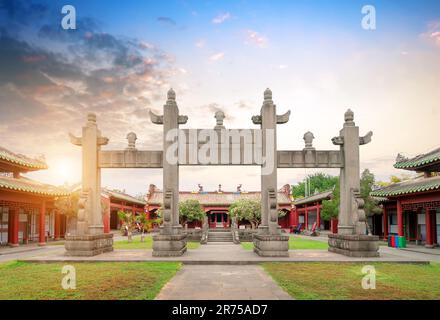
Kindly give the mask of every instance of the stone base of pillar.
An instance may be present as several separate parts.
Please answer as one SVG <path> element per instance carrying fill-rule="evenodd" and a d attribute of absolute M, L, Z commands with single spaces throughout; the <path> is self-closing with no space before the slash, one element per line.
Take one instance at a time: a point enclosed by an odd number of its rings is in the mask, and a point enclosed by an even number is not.
<path fill-rule="evenodd" d="M 101 254 L 107 252 L 113 251 L 113 234 L 100 234 L 96 235 L 65 235 L 65 247 L 67 256 L 93 256 Z"/>
<path fill-rule="evenodd" d="M 260 256 L 267 257 L 289 257 L 289 251 L 288 253 L 289 247 L 288 243 L 289 239 L 289 236 L 283 235 L 268 235 L 256 234 L 253 236 L 254 252 Z"/>
<path fill-rule="evenodd" d="M 17 243 L 8 243 L 8 246 L 11 247 L 17 247 L 20 245 Z"/>
<path fill-rule="evenodd" d="M 340 254 L 351 257 L 379 257 L 379 236 L 359 235 L 351 235 L 329 234 L 328 236 L 329 240 L 328 241 L 329 247 L 328 251 Z"/>
<path fill-rule="evenodd" d="M 187 250 L 187 234 L 176 234 L 170 235 L 162 234 L 158 234 L 153 236 L 153 251 L 152 255 L 155 257 L 169 257 L 182 256 Z"/>

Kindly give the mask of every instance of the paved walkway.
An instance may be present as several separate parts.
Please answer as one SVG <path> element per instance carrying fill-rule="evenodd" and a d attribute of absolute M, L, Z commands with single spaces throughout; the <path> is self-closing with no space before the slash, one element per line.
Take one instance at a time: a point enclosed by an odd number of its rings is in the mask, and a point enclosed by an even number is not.
<path fill-rule="evenodd" d="M 254 265 L 250 266 L 237 266 L 215 265 L 206 266 L 196 265 L 184 265 L 177 275 L 164 286 L 156 298 L 159 300 L 248 300 L 291 300 L 292 298 L 276 284 L 261 266 Z"/>
<path fill-rule="evenodd" d="M 203 245 L 198 249 L 190 250 L 181 257 L 152 257 L 152 250 L 145 250 L 141 249 L 133 250 L 117 250 L 92 257 L 70 257 L 65 255 L 63 250 L 48 250 L 36 252 L 34 255 L 25 257 L 19 260 L 26 261 L 43 262 L 108 261 L 106 262 L 129 261 L 179 261 L 185 264 L 223 265 L 232 264 L 236 265 L 255 264 L 274 261 L 285 262 L 365 262 L 420 262 L 435 261 L 440 262 L 440 256 L 423 254 L 384 247 L 379 248 L 381 256 L 377 258 L 353 258 L 322 250 L 289 250 L 289 257 L 261 257 L 257 255 L 252 251 L 243 249 L 241 245 L 218 243 L 208 243 L 207 245 Z"/>

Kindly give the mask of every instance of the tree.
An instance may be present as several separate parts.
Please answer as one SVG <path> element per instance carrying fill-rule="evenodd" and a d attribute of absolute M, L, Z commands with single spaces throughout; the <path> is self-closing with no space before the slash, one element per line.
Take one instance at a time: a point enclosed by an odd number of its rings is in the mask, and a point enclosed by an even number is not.
<path fill-rule="evenodd" d="M 181 224 L 184 225 L 188 222 L 195 221 L 201 221 L 205 218 L 205 213 L 200 204 L 198 200 L 190 199 L 189 199 L 179 203 L 179 215 Z"/>
<path fill-rule="evenodd" d="M 366 168 L 362 173 L 360 183 L 360 195 L 364 202 L 364 209 L 366 217 L 372 216 L 373 215 L 382 213 L 382 209 L 378 206 L 378 202 L 374 198 L 369 195 L 373 190 L 375 183 L 375 179 L 374 175 Z M 367 220 L 367 227 L 370 234 L 370 227 Z"/>
<path fill-rule="evenodd" d="M 78 205 L 80 192 L 78 190 L 77 192 L 73 192 L 68 196 L 66 196 L 60 197 L 56 199 L 54 204 L 55 208 L 61 212 L 63 214 L 69 217 L 76 217 L 77 215 L 78 209 Z"/>
<path fill-rule="evenodd" d="M 133 231 L 136 227 L 137 219 L 135 214 L 131 212 L 126 212 L 121 210 L 117 213 L 119 218 L 122 222 L 122 226 L 121 231 L 125 232 L 126 230 L 128 238 L 128 242 L 132 242 L 132 233 Z"/>
<path fill-rule="evenodd" d="M 251 223 L 252 229 L 256 229 L 260 223 L 261 219 L 261 205 L 260 201 L 253 200 L 249 199 L 241 199 L 231 204 L 229 211 L 231 218 L 237 218 L 238 221 L 246 220 Z"/>
<path fill-rule="evenodd" d="M 332 219 L 338 218 L 339 213 L 340 197 L 340 188 L 339 177 L 336 182 L 335 186 L 333 190 L 332 197 L 330 200 L 324 200 L 322 203 L 322 208 L 320 213 L 323 220 L 328 221 Z"/>
<path fill-rule="evenodd" d="M 314 173 L 316 174 L 309 175 L 303 180 L 305 181 L 300 182 L 296 185 L 292 185 L 292 195 L 296 198 L 301 198 L 305 196 L 306 192 L 306 183 L 308 188 L 312 193 L 316 191 L 321 192 L 327 191 L 332 189 L 336 184 L 339 178 L 335 176 L 333 176 L 323 173 Z"/>

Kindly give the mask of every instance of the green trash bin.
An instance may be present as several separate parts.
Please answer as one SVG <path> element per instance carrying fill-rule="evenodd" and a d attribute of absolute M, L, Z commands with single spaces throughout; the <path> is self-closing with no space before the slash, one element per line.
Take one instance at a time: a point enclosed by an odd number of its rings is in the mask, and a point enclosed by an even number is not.
<path fill-rule="evenodd" d="M 403 236 L 399 236 L 398 238 L 399 248 L 406 248 L 406 238 Z"/>

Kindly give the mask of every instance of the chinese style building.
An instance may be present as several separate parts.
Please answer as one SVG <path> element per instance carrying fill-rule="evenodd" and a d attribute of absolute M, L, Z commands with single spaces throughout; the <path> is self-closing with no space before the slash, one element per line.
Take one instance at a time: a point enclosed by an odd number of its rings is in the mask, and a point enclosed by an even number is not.
<path fill-rule="evenodd" d="M 66 190 L 36 181 L 22 176 L 23 173 L 45 169 L 47 169 L 47 165 L 44 160 L 30 158 L 23 155 L 17 154 L 0 147 L 0 244 L 4 245 L 17 246 L 23 243 L 37 243 L 42 246 L 50 239 L 58 239 L 64 236 L 66 229 L 66 219 L 64 215 L 56 211 L 54 206 L 54 202 L 57 197 L 64 196 L 69 194 Z"/>
<path fill-rule="evenodd" d="M 105 206 L 104 225 L 104 232 L 107 233 L 111 230 L 117 230 L 121 228 L 121 222 L 118 216 L 118 211 L 132 212 L 136 215 L 143 214 L 145 211 L 145 207 L 147 203 L 144 201 L 129 195 L 124 192 L 116 191 L 115 190 L 103 189 L 101 195 L 102 200 Z"/>
<path fill-rule="evenodd" d="M 261 201 L 261 192 L 253 191 L 241 191 L 241 186 L 238 187 L 236 192 L 225 191 L 221 190 L 221 184 L 218 190 L 211 192 L 203 191 L 203 187 L 199 186 L 199 191 L 183 191 L 179 192 L 179 200 L 184 201 L 189 199 L 198 200 L 208 217 L 209 225 L 210 228 L 227 228 L 231 226 L 231 220 L 229 217 L 229 207 L 238 200 L 243 199 L 249 199 Z M 277 193 L 278 203 L 278 208 L 286 213 L 283 217 L 279 219 L 279 225 L 283 228 L 289 228 L 290 224 L 292 208 L 292 203 L 290 195 L 290 186 L 286 185 Z M 163 196 L 163 191 L 159 190 L 155 185 L 150 185 L 149 191 L 147 195 L 147 205 L 146 207 L 147 215 L 152 215 L 162 206 Z M 188 227 L 201 227 L 202 223 L 200 220 L 189 224 Z M 244 221 L 238 224 L 245 225 Z"/>
<path fill-rule="evenodd" d="M 413 171 L 421 174 L 416 178 L 398 183 L 392 184 L 386 187 L 374 191 L 370 194 L 375 197 L 379 197 L 383 210 L 383 215 L 374 218 L 373 227 L 375 233 L 381 235 L 385 238 L 390 234 L 395 234 L 406 237 L 407 241 L 414 241 L 417 243 L 421 243 L 430 248 L 437 246 L 440 241 L 440 177 L 438 174 L 440 171 L 440 147 L 428 153 L 419 155 L 410 159 L 398 155 L 394 168 Z"/>
<path fill-rule="evenodd" d="M 332 230 L 335 234 L 337 231 L 337 219 L 333 219 L 330 221 L 324 221 L 321 217 L 322 201 L 327 200 L 331 200 L 333 191 L 328 191 L 319 193 L 303 198 L 294 201 L 294 205 L 295 207 L 291 216 L 291 225 L 295 227 L 301 225 L 301 230 L 311 230 L 315 222 L 318 230 Z"/>

